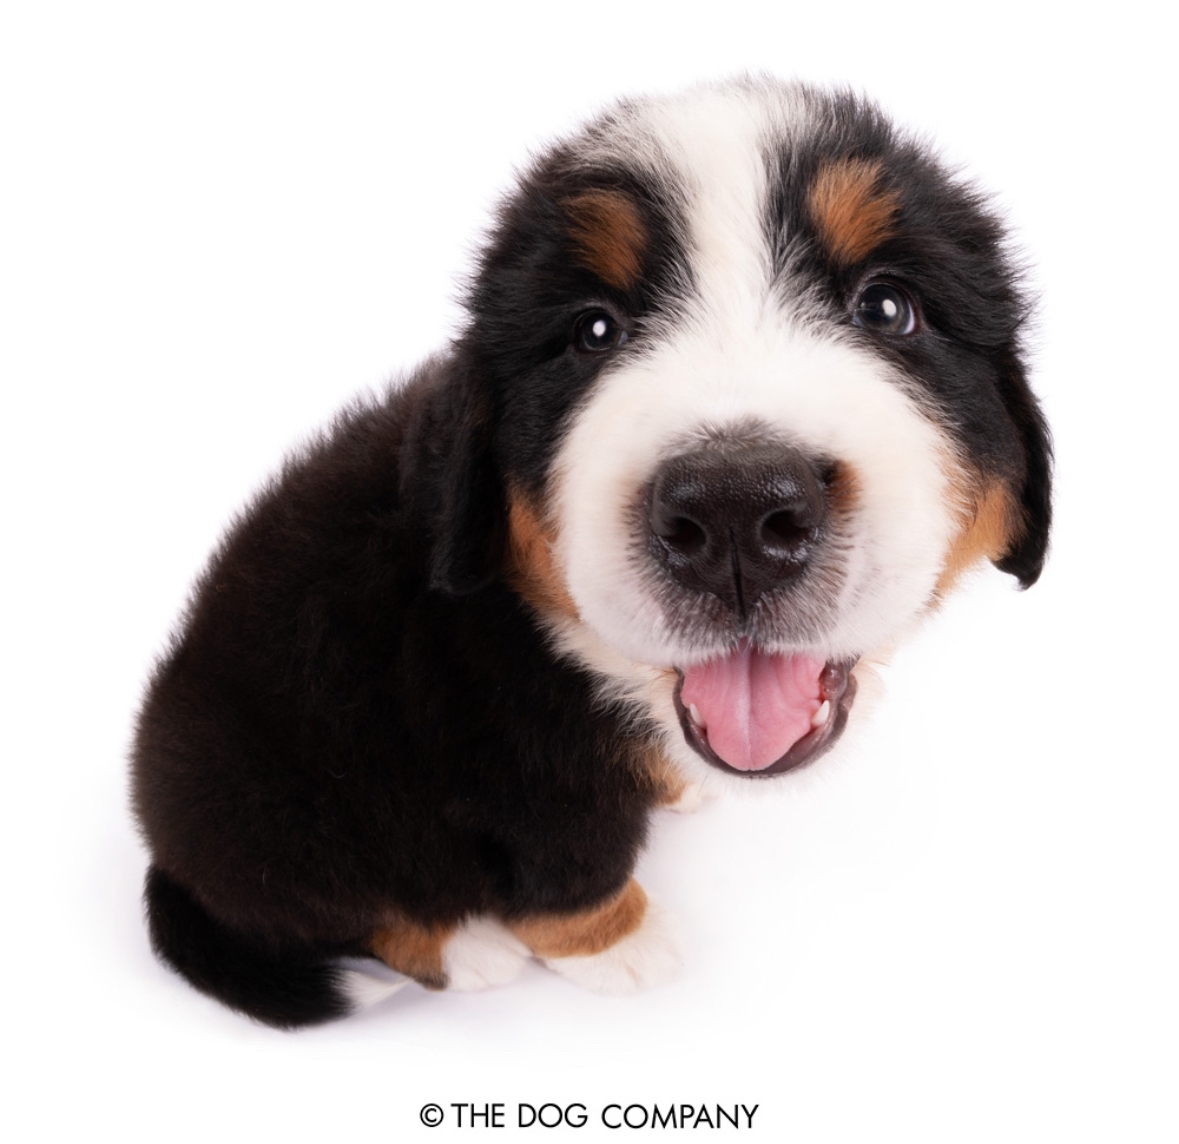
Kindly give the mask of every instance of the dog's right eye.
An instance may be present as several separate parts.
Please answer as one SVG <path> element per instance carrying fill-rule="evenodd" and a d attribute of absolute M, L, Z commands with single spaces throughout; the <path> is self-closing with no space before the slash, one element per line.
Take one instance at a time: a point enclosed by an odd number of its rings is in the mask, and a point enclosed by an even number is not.
<path fill-rule="evenodd" d="M 886 281 L 876 281 L 868 284 L 861 290 L 852 314 L 854 324 L 867 331 L 894 336 L 906 336 L 918 331 L 918 312 L 915 304 L 908 293 L 897 285 Z"/>
<path fill-rule="evenodd" d="M 581 352 L 595 354 L 607 352 L 624 344 L 627 339 L 627 331 L 607 310 L 595 309 L 580 315 L 575 323 L 573 331 L 573 346 Z"/>

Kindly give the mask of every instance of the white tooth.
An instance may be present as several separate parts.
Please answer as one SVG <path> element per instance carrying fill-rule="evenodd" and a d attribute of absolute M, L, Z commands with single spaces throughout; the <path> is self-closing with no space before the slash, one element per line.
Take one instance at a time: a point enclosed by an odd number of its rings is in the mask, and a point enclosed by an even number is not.
<path fill-rule="evenodd" d="M 694 725 L 700 729 L 704 729 L 704 722 L 696 705 L 692 703 L 689 708 L 689 714 Z"/>
<path fill-rule="evenodd" d="M 829 718 L 831 709 L 831 705 L 829 700 L 824 700 L 820 707 L 816 711 L 812 717 L 811 722 L 812 727 L 816 729 L 825 725 Z"/>

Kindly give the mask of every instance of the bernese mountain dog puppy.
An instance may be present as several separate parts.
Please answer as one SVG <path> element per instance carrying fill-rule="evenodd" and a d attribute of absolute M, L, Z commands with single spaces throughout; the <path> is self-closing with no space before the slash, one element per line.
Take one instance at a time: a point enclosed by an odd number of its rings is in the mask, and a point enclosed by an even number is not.
<path fill-rule="evenodd" d="M 828 753 L 857 718 L 856 687 L 971 565 L 986 558 L 1027 587 L 1041 574 L 1049 530 L 1050 449 L 1045 423 L 1027 382 L 1021 340 L 1027 309 L 1000 221 L 983 199 L 862 98 L 759 78 L 622 104 L 534 162 L 500 210 L 467 297 L 468 318 L 454 345 L 380 400 L 349 409 L 260 493 L 216 552 L 144 700 L 133 755 L 134 806 L 151 854 L 145 901 L 154 950 L 198 988 L 258 1020 L 286 1028 L 338 1017 L 390 988 L 350 958 L 373 957 L 429 988 L 476 988 L 509 980 L 530 956 L 590 988 L 620 991 L 663 979 L 679 960 L 667 920 L 631 876 L 653 811 L 710 784 L 773 780 Z"/>

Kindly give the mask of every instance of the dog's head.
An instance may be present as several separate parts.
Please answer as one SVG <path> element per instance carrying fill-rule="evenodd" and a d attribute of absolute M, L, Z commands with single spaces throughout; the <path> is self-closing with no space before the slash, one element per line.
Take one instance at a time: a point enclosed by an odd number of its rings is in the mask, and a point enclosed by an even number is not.
<path fill-rule="evenodd" d="M 453 400 L 453 472 L 433 567 L 439 587 L 472 588 L 503 567 L 567 653 L 649 706 L 673 756 L 748 777 L 781 773 L 817 756 L 837 740 L 852 707 L 858 664 L 889 649 L 968 566 L 985 557 L 1029 587 L 1039 576 L 1048 538 L 1050 453 L 1044 422 L 1026 382 L 1019 340 L 1026 311 L 999 223 L 980 198 L 861 99 L 762 80 L 623 105 L 538 161 L 502 210 L 470 295 L 471 322 L 460 344 Z"/>

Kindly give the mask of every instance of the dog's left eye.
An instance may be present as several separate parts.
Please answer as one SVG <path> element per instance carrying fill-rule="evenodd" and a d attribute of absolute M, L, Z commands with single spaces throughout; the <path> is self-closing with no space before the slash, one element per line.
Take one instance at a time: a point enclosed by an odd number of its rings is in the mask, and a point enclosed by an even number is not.
<path fill-rule="evenodd" d="M 595 309 L 582 314 L 575 323 L 573 333 L 573 344 L 578 350 L 588 353 L 603 353 L 623 345 L 627 339 L 627 332 L 615 318 L 605 310 Z"/>
<path fill-rule="evenodd" d="M 853 322 L 859 327 L 868 331 L 895 336 L 911 335 L 917 328 L 917 306 L 904 290 L 890 283 L 874 282 L 863 288 L 856 301 L 852 315 Z"/>

